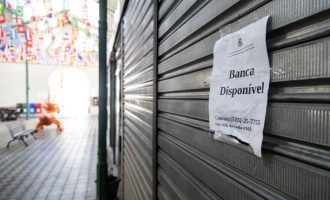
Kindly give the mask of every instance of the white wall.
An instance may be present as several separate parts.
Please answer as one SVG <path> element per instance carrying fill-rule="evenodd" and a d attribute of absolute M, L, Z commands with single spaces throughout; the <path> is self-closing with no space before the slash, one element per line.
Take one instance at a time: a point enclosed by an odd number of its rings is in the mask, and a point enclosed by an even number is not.
<path fill-rule="evenodd" d="M 78 69 L 87 74 L 88 77 L 90 82 L 90 86 L 91 92 L 90 90 L 91 96 L 91 97 L 95 97 L 98 96 L 98 88 L 99 82 L 98 75 L 98 67 L 80 67 L 82 68 L 78 68 Z"/>
<path fill-rule="evenodd" d="M 16 106 L 16 103 L 23 103 L 26 101 L 25 84 L 25 64 L 21 63 L 20 64 L 12 63 L 0 63 L 0 107 L 5 107 Z M 48 97 L 48 79 L 51 74 L 55 71 L 61 68 L 60 66 L 53 66 L 39 65 L 29 64 L 29 83 L 30 87 L 29 102 L 43 102 L 47 101 Z M 90 80 L 91 88 L 91 96 L 98 96 L 98 67 L 76 67 L 88 75 Z"/>

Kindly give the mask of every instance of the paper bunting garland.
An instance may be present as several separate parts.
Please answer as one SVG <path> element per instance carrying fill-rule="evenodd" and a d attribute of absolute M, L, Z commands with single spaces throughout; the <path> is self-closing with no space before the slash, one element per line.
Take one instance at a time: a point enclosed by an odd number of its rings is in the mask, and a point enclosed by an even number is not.
<path fill-rule="evenodd" d="M 26 60 L 33 63 L 42 64 L 84 65 L 96 65 L 98 56 L 97 51 L 97 32 L 94 26 L 88 21 L 87 17 L 83 17 L 88 11 L 87 4 L 82 5 L 83 12 L 81 16 L 74 16 L 70 10 L 63 10 L 59 12 L 54 12 L 48 4 L 48 1 L 42 1 L 46 12 L 41 15 L 39 11 L 32 8 L 32 6 L 37 0 L 29 0 L 13 1 L 13 7 L 7 0 L 0 0 L 0 62 L 23 62 Z M 88 1 L 83 0 L 85 4 Z"/>
<path fill-rule="evenodd" d="M 11 29 L 10 32 L 10 39 L 16 39 L 17 38 L 17 34 L 16 29 Z"/>
<path fill-rule="evenodd" d="M 0 28 L 0 38 L 2 39 L 3 38 L 5 33 L 4 33 L 2 28 Z M 1 39 L 1 41 L 2 41 L 2 40 Z"/>
<path fill-rule="evenodd" d="M 63 28 L 64 26 L 64 22 L 65 24 L 63 17 L 59 17 L 57 20 L 57 25 L 59 28 Z"/>
<path fill-rule="evenodd" d="M 4 6 L 0 1 L 0 15 L 3 15 L 4 14 L 4 10 L 5 10 Z"/>
<path fill-rule="evenodd" d="M 23 17 L 23 6 L 16 6 L 15 15 L 21 17 Z"/>
<path fill-rule="evenodd" d="M 26 35 L 25 36 L 27 40 L 32 40 L 33 36 L 33 34 L 31 30 L 27 30 L 25 33 Z"/>
<path fill-rule="evenodd" d="M 6 8 L 10 9 L 12 7 L 10 3 L 6 0 L 3 0 L 3 4 Z"/>
<path fill-rule="evenodd" d="M 12 15 L 12 24 L 21 24 L 22 22 L 22 18 L 20 16 Z"/>
<path fill-rule="evenodd" d="M 18 33 L 24 34 L 25 32 L 25 26 L 22 24 L 18 24 L 17 27 Z"/>
<path fill-rule="evenodd" d="M 4 14 L 2 15 L 0 15 L 0 24 L 2 24 L 6 23 L 6 18 Z"/>
<path fill-rule="evenodd" d="M 90 37 L 91 35 L 89 29 L 90 28 L 86 28 L 85 27 L 84 32 L 86 35 L 86 36 Z"/>
<path fill-rule="evenodd" d="M 78 23 L 76 19 L 72 19 L 70 22 L 73 27 L 76 28 L 78 27 Z"/>
<path fill-rule="evenodd" d="M 28 48 L 32 48 L 33 47 L 33 43 L 32 40 L 26 40 L 26 45 Z"/>

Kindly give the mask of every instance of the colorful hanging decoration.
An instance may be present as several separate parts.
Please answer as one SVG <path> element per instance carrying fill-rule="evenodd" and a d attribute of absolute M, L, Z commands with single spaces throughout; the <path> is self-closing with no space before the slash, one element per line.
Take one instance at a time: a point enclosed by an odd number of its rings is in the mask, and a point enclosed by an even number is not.
<path fill-rule="evenodd" d="M 87 26 L 84 30 L 84 32 L 88 38 L 89 36 L 90 38 L 91 34 L 88 27 Z"/>
<path fill-rule="evenodd" d="M 32 30 L 26 30 L 25 34 L 27 34 L 25 36 L 27 40 L 32 40 L 33 39 L 33 35 Z"/>
<path fill-rule="evenodd" d="M 2 15 L 0 15 L 0 24 L 2 24 L 6 23 L 6 18 L 4 14 Z"/>
<path fill-rule="evenodd" d="M 32 39 L 30 40 L 26 40 L 26 44 L 27 48 L 32 48 L 33 47 L 33 43 Z"/>
<path fill-rule="evenodd" d="M 12 7 L 10 3 L 6 0 L 3 0 L 3 5 L 4 3 L 5 8 L 11 9 Z"/>
<path fill-rule="evenodd" d="M 0 15 L 4 15 L 5 8 L 3 4 L 2 3 L 1 1 L 0 4 Z"/>
<path fill-rule="evenodd" d="M 30 30 L 26 30 L 25 34 L 26 42 L 26 49 L 31 49 L 33 46 L 33 38 L 32 31 Z"/>
<path fill-rule="evenodd" d="M 78 23 L 76 19 L 72 17 L 70 21 L 71 24 L 73 28 L 78 28 Z"/>
<path fill-rule="evenodd" d="M 21 24 L 22 22 L 22 18 L 21 17 L 14 14 L 13 16 L 12 14 L 12 24 L 16 25 L 17 24 Z"/>
<path fill-rule="evenodd" d="M 0 38 L 2 39 L 3 38 L 5 33 L 3 31 L 1 27 L 0 28 Z M 1 41 L 2 41 L 2 40 L 1 39 Z"/>
<path fill-rule="evenodd" d="M 87 17 L 88 11 L 87 0 L 82 0 L 83 4 L 81 9 L 83 13 L 79 17 L 74 15 L 70 10 L 63 10 L 55 13 L 47 3 L 51 1 L 29 0 L 16 1 L 13 6 L 6 0 L 0 0 L 0 62 L 23 62 L 27 60 L 32 63 L 41 64 L 81 65 L 93 65 L 97 64 L 98 56 L 97 52 L 98 42 L 97 31 L 96 27 L 92 26 Z M 40 15 L 41 11 L 35 10 L 32 5 L 37 1 L 42 2 L 45 14 Z"/>
<path fill-rule="evenodd" d="M 23 17 L 23 6 L 16 6 L 15 15 L 19 17 Z"/>
<path fill-rule="evenodd" d="M 10 31 L 10 39 L 14 40 L 15 39 L 17 38 L 17 33 L 16 29 L 12 28 Z"/>
<path fill-rule="evenodd" d="M 57 20 L 57 27 L 59 28 L 63 28 L 65 23 L 63 16 L 59 16 Z"/>
<path fill-rule="evenodd" d="M 25 25 L 23 24 L 18 24 L 17 27 L 18 33 L 24 34 L 25 32 Z"/>

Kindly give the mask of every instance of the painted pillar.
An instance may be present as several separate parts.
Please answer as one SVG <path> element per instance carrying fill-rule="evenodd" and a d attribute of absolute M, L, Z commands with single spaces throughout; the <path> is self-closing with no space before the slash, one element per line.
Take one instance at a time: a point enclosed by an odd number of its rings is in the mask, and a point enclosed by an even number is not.
<path fill-rule="evenodd" d="M 106 46 L 107 42 L 106 40 L 107 32 L 107 0 L 100 0 L 99 3 L 99 116 L 98 123 L 99 127 L 98 134 L 98 152 L 97 175 L 97 200 L 107 200 L 107 178 L 108 174 L 107 153 L 106 142 L 107 120 L 107 68 L 106 61 L 107 57 L 106 50 L 107 50 Z"/>

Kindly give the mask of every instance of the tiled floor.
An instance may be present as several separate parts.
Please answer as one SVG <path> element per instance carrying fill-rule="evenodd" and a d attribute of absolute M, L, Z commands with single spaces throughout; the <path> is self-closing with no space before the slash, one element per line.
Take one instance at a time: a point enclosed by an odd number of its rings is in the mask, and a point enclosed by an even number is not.
<path fill-rule="evenodd" d="M 55 126 L 48 127 L 41 133 L 37 135 L 38 140 L 29 139 L 27 142 L 30 146 L 26 147 L 21 143 L 17 142 L 11 144 L 9 151 L 5 148 L 0 150 L 0 200 L 20 199 L 24 200 L 37 199 L 96 199 L 96 186 L 95 182 L 96 176 L 97 144 L 97 117 L 92 117 L 81 119 L 70 119 L 62 120 L 65 128 L 64 132 L 60 133 L 56 132 Z M 29 120 L 28 125 L 36 121 Z"/>

